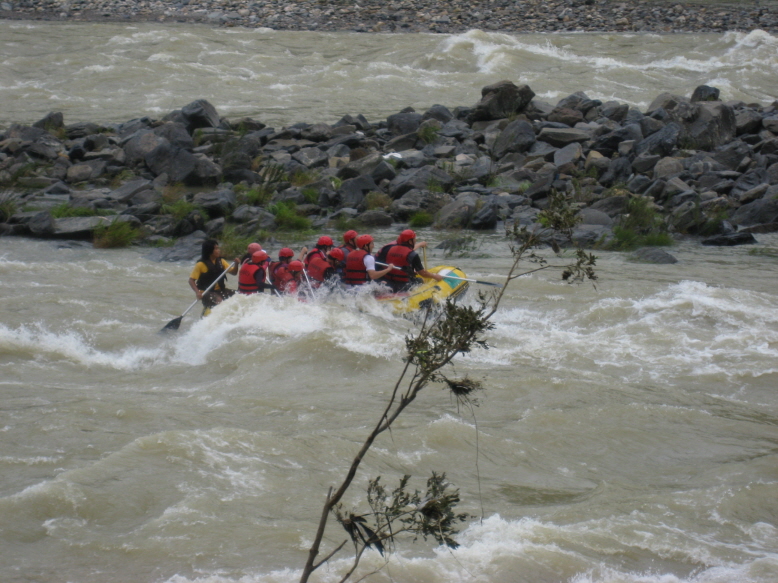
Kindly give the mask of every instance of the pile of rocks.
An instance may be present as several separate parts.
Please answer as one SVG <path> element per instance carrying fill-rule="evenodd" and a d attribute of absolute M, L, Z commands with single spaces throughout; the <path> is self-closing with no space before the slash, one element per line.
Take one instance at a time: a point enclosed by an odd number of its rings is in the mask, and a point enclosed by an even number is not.
<path fill-rule="evenodd" d="M 227 26 L 264 27 L 279 30 L 303 30 L 381 32 L 421 32 L 454 33 L 477 29 L 511 32 L 615 31 L 656 32 L 719 32 L 731 30 L 750 31 L 759 28 L 773 33 L 778 31 L 778 15 L 773 4 L 766 1 L 698 4 L 685 2 L 649 3 L 636 0 L 454 0 L 447 2 L 428 0 L 363 0 L 353 3 L 312 0 L 154 0 L 141 2 L 122 0 L 6 0 L 0 3 L 0 18 L 104 21 L 151 20 L 165 22 L 199 22 Z"/>
<path fill-rule="evenodd" d="M 778 101 L 768 106 L 720 101 L 718 89 L 699 86 L 690 98 L 667 94 L 658 95 L 645 113 L 617 101 L 602 102 L 576 92 L 555 105 L 538 101 L 530 87 L 505 81 L 483 88 L 481 100 L 470 108 L 435 105 L 421 114 L 409 108 L 377 123 L 349 114 L 335 124 L 300 123 L 276 131 L 253 119 L 225 121 L 208 101 L 198 100 L 157 120 L 141 118 L 103 128 L 89 122 L 65 125 L 61 114 L 50 114 L 32 126 L 13 125 L 0 138 L 0 182 L 10 186 L 0 204 L 0 212 L 12 202 L 20 212 L 7 211 L 0 228 L 2 234 L 50 237 L 85 237 L 98 226 L 120 219 L 141 227 L 148 238 L 183 237 L 199 229 L 215 237 L 230 223 L 245 236 L 277 227 L 277 203 L 294 203 L 297 213 L 310 217 L 315 228 L 326 228 L 340 218 L 353 219 L 368 228 L 406 221 L 422 211 L 434 217 L 435 227 L 446 229 L 495 229 L 501 220 L 531 226 L 554 192 L 567 193 L 578 206 L 582 221 L 575 234 L 580 245 L 602 244 L 637 196 L 663 214 L 670 233 L 719 235 L 716 244 L 754 242 L 752 233 L 778 231 Z M 192 186 L 185 199 L 207 212 L 207 222 L 199 211 L 176 219 L 165 204 L 171 185 Z M 49 209 L 62 204 L 116 213 L 82 218 L 53 218 Z M 245 195 L 253 189 L 266 193 L 266 205 L 252 205 Z M 305 186 L 292 186 L 293 176 L 305 178 Z"/>

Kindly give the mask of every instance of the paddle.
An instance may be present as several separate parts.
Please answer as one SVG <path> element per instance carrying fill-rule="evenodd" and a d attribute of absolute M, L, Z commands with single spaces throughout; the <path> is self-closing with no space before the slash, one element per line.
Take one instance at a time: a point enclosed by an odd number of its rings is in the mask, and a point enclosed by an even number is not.
<path fill-rule="evenodd" d="M 457 277 L 452 275 L 445 275 L 444 278 L 448 279 L 452 279 L 462 281 L 466 281 L 480 284 L 490 286 L 502 288 L 504 285 L 485 281 L 466 278 Z M 379 265 L 384 267 L 388 267 L 388 264 L 383 263 L 376 261 L 376 265 Z"/>
<path fill-rule="evenodd" d="M 172 320 L 164 327 L 160 331 L 160 333 L 166 332 L 172 330 L 178 330 L 184 316 L 196 305 L 199 300 L 195 300 L 182 314 L 182 315 Z M 218 282 L 222 280 L 228 272 L 238 262 L 233 262 L 227 269 L 223 271 L 219 277 L 205 290 L 203 292 L 203 296 L 211 290 Z"/>

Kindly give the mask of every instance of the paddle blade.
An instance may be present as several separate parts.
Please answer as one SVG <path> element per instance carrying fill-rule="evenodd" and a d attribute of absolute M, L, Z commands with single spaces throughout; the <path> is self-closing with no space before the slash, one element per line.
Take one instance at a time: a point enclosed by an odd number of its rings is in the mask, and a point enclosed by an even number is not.
<path fill-rule="evenodd" d="M 179 329 L 183 316 L 180 316 L 170 321 L 165 327 L 160 330 L 160 333 L 166 333 L 169 331 L 174 331 Z"/>

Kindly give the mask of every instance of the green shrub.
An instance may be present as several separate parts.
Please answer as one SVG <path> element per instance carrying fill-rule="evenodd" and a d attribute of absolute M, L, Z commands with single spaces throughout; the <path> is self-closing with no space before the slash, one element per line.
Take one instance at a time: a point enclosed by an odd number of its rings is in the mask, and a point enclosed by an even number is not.
<path fill-rule="evenodd" d="M 185 198 L 181 198 L 173 202 L 162 206 L 160 210 L 161 214 L 167 214 L 171 215 L 176 219 L 183 219 L 193 212 L 198 212 L 204 219 L 208 219 L 207 213 L 199 206 L 187 201 Z"/>
<path fill-rule="evenodd" d="M 673 244 L 673 240 L 666 230 L 666 226 L 661 217 L 654 209 L 651 200 L 646 197 L 630 197 L 627 203 L 627 212 L 613 229 L 614 239 L 604 246 L 611 250 L 628 251 L 647 246 L 668 246 Z"/>
<path fill-rule="evenodd" d="M 141 233 L 128 222 L 124 221 L 113 221 L 110 225 L 99 227 L 94 230 L 93 246 L 96 248 L 113 248 L 126 247 L 140 237 Z"/>
<path fill-rule="evenodd" d="M 241 257 L 247 250 L 248 245 L 253 242 L 261 242 L 266 241 L 269 237 L 267 233 L 263 231 L 259 231 L 253 234 L 240 234 L 233 225 L 228 225 L 224 227 L 223 231 L 218 239 L 220 244 L 222 256 L 225 260 L 230 261 L 235 257 Z"/>
<path fill-rule="evenodd" d="M 302 194 L 307 203 L 312 204 L 318 204 L 319 196 L 319 191 L 316 187 L 307 186 L 309 187 L 304 187 L 301 191 Z"/>
<path fill-rule="evenodd" d="M 426 144 L 430 144 L 434 142 L 438 138 L 439 129 L 432 125 L 428 125 L 420 128 L 417 133 L 418 137 Z"/>
<path fill-rule="evenodd" d="M 314 170 L 296 170 L 289 178 L 289 180 L 293 186 L 300 187 L 304 187 L 316 182 L 320 179 L 319 173 Z"/>
<path fill-rule="evenodd" d="M 425 211 L 417 211 L 410 217 L 409 224 L 410 228 L 420 228 L 430 226 L 434 221 L 433 216 L 429 213 Z"/>
<path fill-rule="evenodd" d="M 297 231 L 306 231 L 311 229 L 311 222 L 307 217 L 303 217 L 297 214 L 296 209 L 296 204 L 287 202 L 285 203 L 278 203 L 271 206 L 270 211 L 275 215 L 277 228 L 280 230 Z"/>
<path fill-rule="evenodd" d="M 387 194 L 376 191 L 370 191 L 365 197 L 365 206 L 367 210 L 386 209 L 391 205 L 392 199 Z"/>
<path fill-rule="evenodd" d="M 70 205 L 70 203 L 63 203 L 51 208 L 50 213 L 53 218 L 87 217 L 96 216 L 103 214 L 94 209 L 87 207 L 75 207 Z"/>
<path fill-rule="evenodd" d="M 13 214 L 17 213 L 18 206 L 15 197 L 10 193 L 0 193 L 0 222 L 7 222 Z"/>

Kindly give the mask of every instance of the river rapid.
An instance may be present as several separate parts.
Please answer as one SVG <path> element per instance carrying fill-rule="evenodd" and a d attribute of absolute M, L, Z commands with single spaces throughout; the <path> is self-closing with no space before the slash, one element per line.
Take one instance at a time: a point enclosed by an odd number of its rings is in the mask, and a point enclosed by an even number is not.
<path fill-rule="evenodd" d="M 328 487 L 336 483 L 376 419 L 401 368 L 404 338 L 415 326 L 368 299 L 305 303 L 270 296 L 234 298 L 203 320 L 192 310 L 176 334 L 156 334 L 194 300 L 186 283 L 192 264 L 153 264 L 141 249 L 95 250 L 87 244 L 5 238 L 0 241 L 0 574 L 3 583 L 280 583 L 298 579 Z M 473 518 L 463 524 L 457 551 L 404 540 L 387 563 L 373 551 L 363 557 L 364 572 L 380 568 L 373 581 L 441 583 L 772 583 L 778 579 L 778 235 L 758 235 L 757 247 L 709 248 L 688 240 L 672 248 L 678 265 L 640 265 L 621 253 L 599 253 L 599 283 L 570 287 L 549 270 L 513 282 L 487 336 L 491 349 L 456 359 L 455 373 L 485 381 L 476 414 L 458 408 L 441 386 L 430 386 L 370 452 L 346 503 L 359 507 L 368 478 L 380 475 L 389 486 L 407 472 L 419 489 L 431 471 L 446 472 Z M 373 122 L 406 106 L 470 105 L 478 100 L 480 87 L 504 78 L 526 83 L 550 102 L 580 89 L 601 100 L 613 97 L 644 107 L 662 90 L 689 94 L 700 82 L 719 86 L 725 99 L 770 102 L 778 92 L 776 39 L 765 33 L 710 35 L 505 35 L 475 31 L 456 36 L 287 33 L 184 26 L 0 22 L 0 123 L 33 122 L 52 110 L 65 112 L 66 121 L 123 121 L 141 115 L 159 116 L 202 96 L 231 118 L 249 114 L 267 123 L 334 122 L 346 113 L 362 113 Z M 449 258 L 434 250 L 429 263 L 456 264 L 474 278 L 498 282 L 511 262 L 506 240 L 499 234 L 478 235 L 472 250 Z M 316 573 L 314 581 L 336 582 L 350 563 L 344 555 Z M 346 535 L 332 522 L 325 538 L 330 549 Z M 397 231 L 374 232 L 379 242 L 390 241 Z M 431 247 L 447 234 L 426 231 Z"/>
<path fill-rule="evenodd" d="M 722 98 L 769 104 L 778 96 L 778 38 L 759 30 L 748 33 L 656 35 L 652 34 L 505 34 L 475 30 L 459 35 L 280 32 L 267 29 L 211 28 L 190 25 L 69 23 L 0 21 L 0 128 L 11 123 L 33 123 L 50 111 L 63 111 L 66 122 L 121 122 L 144 115 L 159 117 L 198 98 L 208 99 L 222 115 L 232 118 L 251 116 L 275 127 L 303 121 L 333 123 L 346 114 L 363 114 L 373 123 L 410 105 L 422 111 L 438 102 L 451 108 L 476 104 L 482 87 L 503 79 L 528 84 L 542 100 L 554 102 L 576 91 L 585 91 L 591 98 L 614 99 L 645 109 L 660 92 L 667 91 L 689 96 L 697 85 L 708 83 L 721 89 Z"/>
<path fill-rule="evenodd" d="M 235 298 L 204 319 L 190 311 L 178 332 L 165 336 L 156 333 L 193 301 L 185 282 L 192 265 L 150 263 L 139 250 L 93 250 L 87 245 L 4 238 L 0 255 L 0 287 L 4 307 L 0 327 L 0 576 L 4 582 L 61 582 L 280 583 L 298 578 L 327 488 L 338 480 L 377 416 L 402 366 L 403 339 L 415 326 L 368 299 L 306 303 L 268 296 Z M 542 272 L 514 281 L 487 337 L 492 348 L 457 359 L 454 372 L 484 381 L 486 389 L 474 414 L 458 408 L 441 386 L 430 386 L 389 434 L 377 441 L 346 502 L 359 508 L 367 478 L 381 475 L 388 485 L 410 473 L 419 489 L 431 471 L 444 471 L 461 492 L 462 508 L 475 516 L 464 525 L 456 552 L 406 540 L 373 580 L 401 582 L 568 582 L 693 583 L 772 582 L 778 578 L 778 366 L 777 235 L 762 235 L 759 249 L 774 256 L 752 255 L 747 247 L 714 249 L 687 242 L 674 247 L 678 265 L 639 265 L 620 253 L 601 253 L 598 286 L 562 284 L 558 272 Z M 430 264 L 456 264 L 473 278 L 497 282 L 510 264 L 505 240 L 497 234 L 480 238 L 476 249 L 455 258 L 431 252 Z M 347 562 L 345 558 L 320 571 L 315 581 L 337 581 Z M 325 540 L 338 545 L 346 534 L 333 522 Z M 368 553 L 363 564 L 370 570 L 384 565 L 378 553 Z M 441 234 L 423 234 L 433 245 Z"/>

